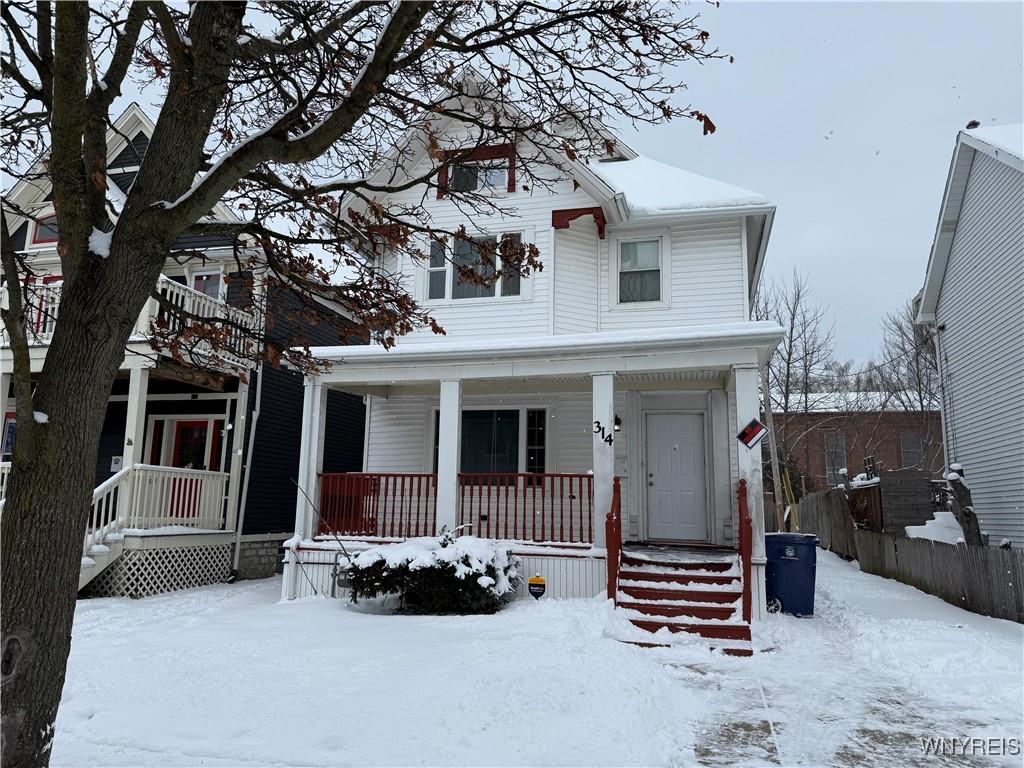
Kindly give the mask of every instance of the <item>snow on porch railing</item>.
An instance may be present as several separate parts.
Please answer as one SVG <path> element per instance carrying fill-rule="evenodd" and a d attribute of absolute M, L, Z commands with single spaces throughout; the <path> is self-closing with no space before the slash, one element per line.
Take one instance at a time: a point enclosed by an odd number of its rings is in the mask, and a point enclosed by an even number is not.
<path fill-rule="evenodd" d="M 83 545 L 83 557 L 88 556 L 92 547 L 102 545 L 106 536 L 120 531 L 124 522 L 124 507 L 130 494 L 132 467 L 125 467 L 95 488 L 87 527 Z"/>
<path fill-rule="evenodd" d="M 200 529 L 222 530 L 225 523 L 225 505 L 229 473 L 149 465 L 135 465 L 126 528 L 154 528 L 168 526 L 181 526 Z"/>
<path fill-rule="evenodd" d="M 404 538 L 433 535 L 435 531 L 436 509 L 436 476 L 428 473 L 325 473 L 320 476 L 320 496 L 318 534 L 333 534 L 359 536 Z"/>
<path fill-rule="evenodd" d="M 470 532 L 478 537 L 528 541 L 591 543 L 593 539 L 592 509 L 593 505 L 593 476 L 587 474 L 492 473 L 459 473 L 460 497 L 458 523 L 472 525 Z"/>

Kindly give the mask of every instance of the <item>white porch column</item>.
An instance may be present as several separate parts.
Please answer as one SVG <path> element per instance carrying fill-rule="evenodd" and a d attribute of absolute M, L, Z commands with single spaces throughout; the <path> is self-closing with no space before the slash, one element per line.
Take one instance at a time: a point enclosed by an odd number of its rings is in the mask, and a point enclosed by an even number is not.
<path fill-rule="evenodd" d="M 143 461 L 146 404 L 148 388 L 149 368 L 132 368 L 130 372 L 126 422 L 122 455 L 122 466 L 127 468 Z"/>
<path fill-rule="evenodd" d="M 738 448 L 739 479 L 747 480 L 748 509 L 751 519 L 752 529 L 751 582 L 752 620 L 762 620 L 766 619 L 765 576 L 765 533 L 762 476 L 762 442 L 750 450 L 739 443 Z M 752 420 L 760 417 L 759 379 L 759 369 L 756 364 L 733 366 L 735 389 L 737 421 L 736 433 Z M 734 494 L 734 506 L 737 501 Z M 733 434 L 729 439 L 736 439 Z"/>
<path fill-rule="evenodd" d="M 593 425 L 592 446 L 593 480 L 594 485 L 592 518 L 594 547 L 605 547 L 605 518 L 611 508 L 615 469 L 614 458 L 615 452 L 613 442 L 617 437 L 614 432 L 614 374 L 609 372 L 592 374 L 592 415 Z"/>
<path fill-rule="evenodd" d="M 458 523 L 459 486 L 458 477 L 461 453 L 461 380 L 440 380 L 440 404 L 438 438 L 438 459 L 436 505 L 436 526 L 438 533 L 444 525 L 453 530 Z M 475 536 L 477 531 L 471 531 Z"/>
<path fill-rule="evenodd" d="M 240 381 L 234 405 L 234 417 L 231 423 L 231 428 L 223 438 L 224 440 L 231 439 L 231 459 L 228 487 L 225 529 L 233 532 L 238 515 L 238 503 L 242 465 L 242 456 L 247 422 L 246 417 L 248 410 L 248 384 Z"/>
<path fill-rule="evenodd" d="M 304 380 L 304 390 L 300 450 L 297 477 L 295 532 L 292 538 L 285 543 L 286 553 L 286 562 L 282 588 L 282 598 L 293 599 L 297 596 L 297 588 L 301 577 L 297 563 L 297 553 L 292 549 L 304 539 L 311 538 L 315 530 L 316 513 L 312 504 L 318 504 L 317 492 L 318 478 L 323 462 L 327 390 L 316 378 L 307 375 Z"/>

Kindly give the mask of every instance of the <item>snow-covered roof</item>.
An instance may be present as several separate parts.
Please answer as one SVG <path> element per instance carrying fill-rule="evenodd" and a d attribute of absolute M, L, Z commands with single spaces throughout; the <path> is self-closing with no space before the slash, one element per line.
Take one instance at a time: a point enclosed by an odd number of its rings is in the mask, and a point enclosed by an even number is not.
<path fill-rule="evenodd" d="M 908 407 L 906 403 L 915 403 L 916 395 L 911 392 L 855 391 L 832 391 L 830 392 L 813 392 L 808 395 L 807 413 L 845 413 L 866 412 L 870 413 L 886 411 L 892 412 L 919 411 L 914 407 Z M 797 411 L 802 411 L 804 407 L 802 395 L 792 395 L 791 399 Z M 778 404 L 782 399 L 781 393 L 775 392 L 772 400 Z"/>
<path fill-rule="evenodd" d="M 966 134 L 998 150 L 1006 152 L 1020 159 L 1024 159 L 1024 124 L 1007 124 L 996 126 L 984 127 L 966 130 Z"/>
<path fill-rule="evenodd" d="M 653 213 L 722 208 L 759 207 L 771 205 L 770 201 L 760 194 L 666 164 L 638 154 L 634 159 L 607 161 L 589 161 L 588 167 L 618 193 L 624 194 L 631 211 Z"/>

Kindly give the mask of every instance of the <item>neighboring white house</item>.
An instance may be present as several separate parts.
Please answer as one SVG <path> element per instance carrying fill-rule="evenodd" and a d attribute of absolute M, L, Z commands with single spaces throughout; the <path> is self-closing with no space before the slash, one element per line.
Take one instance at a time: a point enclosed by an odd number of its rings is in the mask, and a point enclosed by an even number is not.
<path fill-rule="evenodd" d="M 443 337 L 423 329 L 400 339 L 395 348 L 317 348 L 314 353 L 333 364 L 329 371 L 308 379 L 302 485 L 321 505 L 299 502 L 293 551 L 286 566 L 285 597 L 305 595 L 323 582 L 330 557 L 335 532 L 362 539 L 431 534 L 443 525 L 471 524 L 475 535 L 555 546 L 522 545 L 526 570 L 547 576 L 549 595 L 593 596 L 606 588 L 605 519 L 612 505 L 614 475 L 621 481 L 622 535 L 626 542 L 699 545 L 736 565 L 738 480 L 746 479 L 755 523 L 752 588 L 756 608 L 763 606 L 763 534 L 760 448 L 750 451 L 735 439 L 740 428 L 759 416 L 759 369 L 782 335 L 777 324 L 751 321 L 751 310 L 776 207 L 758 194 L 640 156 L 619 140 L 614 157 L 551 165 L 552 187 L 525 192 L 509 181 L 517 153 L 536 150 L 524 140 L 523 146 L 487 149 L 487 172 L 456 166 L 452 177 L 487 186 L 514 215 L 477 218 L 472 224 L 480 238 L 514 237 L 537 244 L 544 269 L 526 278 L 500 278 L 491 289 L 463 283 L 435 243 L 433 257 L 419 264 L 385 252 L 381 263 L 399 274 L 447 332 Z M 363 475 L 317 475 L 318 421 L 327 389 L 363 394 L 368 401 Z M 432 192 L 425 206 L 435 226 L 454 229 L 471 222 L 451 200 Z M 453 259 L 468 265 L 480 262 L 472 246 L 457 243 Z M 400 171 L 413 177 L 428 170 L 432 161 L 423 150 L 416 162 Z M 420 203 L 425 190 L 418 186 L 389 199 Z M 508 164 L 493 162 L 505 152 Z"/>
<path fill-rule="evenodd" d="M 944 438 L 948 463 L 963 466 L 982 528 L 994 545 L 1007 538 L 1017 547 L 1024 547 L 1024 158 L 1024 125 L 1009 125 L 960 131 L 957 137 L 916 320 L 934 328 L 939 361 Z"/>

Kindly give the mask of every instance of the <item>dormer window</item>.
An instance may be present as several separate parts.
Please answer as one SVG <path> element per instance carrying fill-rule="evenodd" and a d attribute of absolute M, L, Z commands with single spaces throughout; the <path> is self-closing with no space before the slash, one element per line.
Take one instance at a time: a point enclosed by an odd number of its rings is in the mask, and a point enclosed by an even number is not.
<path fill-rule="evenodd" d="M 56 215 L 52 214 L 40 219 L 36 224 L 32 242 L 35 245 L 58 243 L 59 237 L 59 232 Z"/>
<path fill-rule="evenodd" d="M 505 265 L 502 256 L 503 251 L 516 252 L 522 240 L 520 233 L 504 233 L 499 237 L 483 237 L 455 241 L 450 261 L 446 256 L 444 243 L 432 241 L 429 261 L 427 267 L 427 299 L 432 300 L 456 300 L 519 296 L 521 291 L 521 276 L 517 270 Z M 483 279 L 494 281 L 484 286 L 463 275 L 467 271 L 478 275 Z"/>

